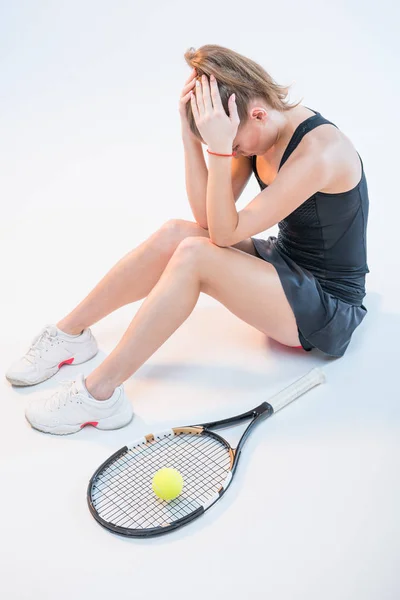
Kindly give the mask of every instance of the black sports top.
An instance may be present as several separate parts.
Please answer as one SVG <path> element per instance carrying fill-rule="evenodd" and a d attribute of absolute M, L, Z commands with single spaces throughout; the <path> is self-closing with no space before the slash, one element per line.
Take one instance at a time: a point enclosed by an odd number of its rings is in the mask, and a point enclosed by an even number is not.
<path fill-rule="evenodd" d="M 365 276 L 369 271 L 367 264 L 366 237 L 369 203 L 367 184 L 361 158 L 362 174 L 359 183 L 351 190 L 339 193 L 331 193 L 317 192 L 278 224 L 279 230 L 276 247 L 278 251 L 288 256 L 302 268 L 311 272 L 319 282 L 323 290 L 344 301 L 360 307 L 365 294 Z M 283 155 L 278 170 L 280 169 L 307 133 L 321 124 L 333 124 L 316 111 L 312 111 L 316 113 L 298 125 Z M 267 187 L 258 176 L 256 165 L 256 154 L 251 157 L 253 171 L 262 190 Z"/>

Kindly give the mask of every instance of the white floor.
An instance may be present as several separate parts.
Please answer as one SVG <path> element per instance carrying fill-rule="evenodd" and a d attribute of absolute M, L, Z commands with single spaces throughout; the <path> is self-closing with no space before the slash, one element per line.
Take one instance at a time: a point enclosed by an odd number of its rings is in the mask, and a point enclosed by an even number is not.
<path fill-rule="evenodd" d="M 2 176 L 0 250 L 2 279 L 0 368 L 3 373 L 45 323 L 55 322 L 71 309 L 121 256 L 170 218 L 193 219 L 186 197 L 177 101 L 188 71 L 182 55 L 188 47 L 217 42 L 260 61 L 280 83 L 295 81 L 293 96 L 333 121 L 350 137 L 363 158 L 370 194 L 368 314 L 342 360 L 283 348 L 238 319 L 211 298 L 203 296 L 187 321 L 125 384 L 137 415 L 129 427 L 112 433 L 88 428 L 73 436 L 57 437 L 34 432 L 23 418 L 27 400 L 52 392 L 60 380 L 72 377 L 83 367 L 65 367 L 55 378 L 33 388 L 17 389 L 2 380 L 3 427 L 0 439 L 0 597 L 5 600 L 50 600 L 160 597 L 167 600 L 266 597 L 276 600 L 393 600 L 399 597 L 400 405 L 397 373 L 400 320 L 398 293 L 398 121 L 399 86 L 395 70 L 397 18 L 389 2 L 315 2 L 249 6 L 204 2 L 194 16 L 186 2 L 155 3 L 148 9 L 126 1 L 115 7 L 101 3 L 16 2 L 3 10 L 0 28 L 4 44 L 2 85 L 4 89 L 0 119 Z M 92 518 L 86 504 L 86 486 L 91 473 L 110 453 L 136 437 L 161 428 L 228 416 L 255 406 L 317 364 L 325 370 L 328 381 L 258 427 L 246 445 L 235 480 L 223 500 L 198 521 L 170 535 L 148 540 L 127 540 L 104 531 Z M 125 307 L 92 327 L 101 347 L 100 355 L 83 366 L 86 375 L 114 348 L 141 302 Z M 238 203 L 239 210 L 259 192 L 253 178 Z M 250 27 L 245 37 L 242 31 L 244 15 Z"/>

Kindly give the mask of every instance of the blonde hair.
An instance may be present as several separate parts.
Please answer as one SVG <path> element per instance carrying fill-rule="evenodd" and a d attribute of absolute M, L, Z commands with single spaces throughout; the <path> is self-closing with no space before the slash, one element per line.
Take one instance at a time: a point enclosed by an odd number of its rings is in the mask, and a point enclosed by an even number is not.
<path fill-rule="evenodd" d="M 220 95 L 226 114 L 229 114 L 228 105 L 228 100 L 232 93 L 235 93 L 235 100 L 240 120 L 240 128 L 248 121 L 247 109 L 250 101 L 255 98 L 262 98 L 273 108 L 280 111 L 287 111 L 299 105 L 303 99 L 294 104 L 290 104 L 285 101 L 288 95 L 290 86 L 278 85 L 264 68 L 254 61 L 230 49 L 214 44 L 208 44 L 196 49 L 192 47 L 187 50 L 184 55 L 186 63 L 197 71 L 197 79 L 201 80 L 201 75 L 206 74 L 209 78 L 212 73 L 217 81 Z M 190 128 L 193 134 L 201 140 L 201 136 L 195 122 L 189 100 L 186 105 L 187 116 Z"/>

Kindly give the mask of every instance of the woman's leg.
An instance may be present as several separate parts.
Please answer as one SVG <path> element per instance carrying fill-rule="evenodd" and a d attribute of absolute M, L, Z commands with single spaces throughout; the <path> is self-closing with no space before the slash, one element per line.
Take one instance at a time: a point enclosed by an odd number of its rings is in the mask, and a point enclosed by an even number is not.
<path fill-rule="evenodd" d="M 215 246 L 209 239 L 201 237 L 189 237 L 180 243 L 161 276 L 136 314 L 127 330 L 113 352 L 87 377 L 86 384 L 89 391 L 98 400 L 109 398 L 116 387 L 133 374 L 172 334 L 188 317 L 194 309 L 201 291 L 217 299 L 241 319 L 281 343 L 291 346 L 300 346 L 296 321 L 275 269 L 272 265 L 236 248 Z"/>
<path fill-rule="evenodd" d="M 188 237 L 198 236 L 209 238 L 208 230 L 204 229 L 194 222 L 176 219 L 172 219 L 166 223 L 145 241 L 118 261 L 81 303 L 70 313 L 57 323 L 58 328 L 71 335 L 78 334 L 84 329 L 95 323 L 118 308 L 146 297 L 156 284 L 169 261 L 181 241 Z M 255 254 L 253 243 L 250 239 L 234 245 L 244 251 Z"/>

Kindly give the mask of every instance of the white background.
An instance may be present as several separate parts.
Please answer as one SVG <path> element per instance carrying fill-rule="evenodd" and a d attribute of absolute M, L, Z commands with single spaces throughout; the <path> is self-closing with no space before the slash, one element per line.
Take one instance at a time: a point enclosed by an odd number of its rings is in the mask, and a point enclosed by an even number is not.
<path fill-rule="evenodd" d="M 121 256 L 144 240 L 169 218 L 193 219 L 186 195 L 178 106 L 179 95 L 190 70 L 182 56 L 189 47 L 213 43 L 229 47 L 261 63 L 280 84 L 293 84 L 290 98 L 320 112 L 349 136 L 363 159 L 370 196 L 368 243 L 367 316 L 343 358 L 336 361 L 279 347 L 204 294 L 187 322 L 124 384 L 137 416 L 126 429 L 106 433 L 89 428 L 73 436 L 57 437 L 34 432 L 23 418 L 27 400 L 52 392 L 62 380 L 83 370 L 87 375 L 116 344 L 142 302 L 127 306 L 92 327 L 102 352 L 83 367 L 67 367 L 54 378 L 34 388 L 16 389 L 3 380 L 0 449 L 0 597 L 10 600 L 89 598 L 229 598 L 268 597 L 277 600 L 393 600 L 400 595 L 399 554 L 399 398 L 397 376 L 400 323 L 398 292 L 399 151 L 399 10 L 393 2 L 368 0 L 242 3 L 236 2 L 45 1 L 27 2 L 0 2 L 0 152 L 1 370 L 26 350 L 31 339 L 44 324 L 57 321 L 76 305 Z M 122 539 L 101 529 L 88 513 L 85 495 L 90 474 L 112 451 L 144 433 L 170 426 L 223 417 L 251 408 L 316 365 L 324 366 L 329 381 L 259 427 L 248 442 L 229 494 L 199 521 L 171 535 L 144 541 Z M 238 203 L 239 210 L 260 191 L 253 177 Z"/>

